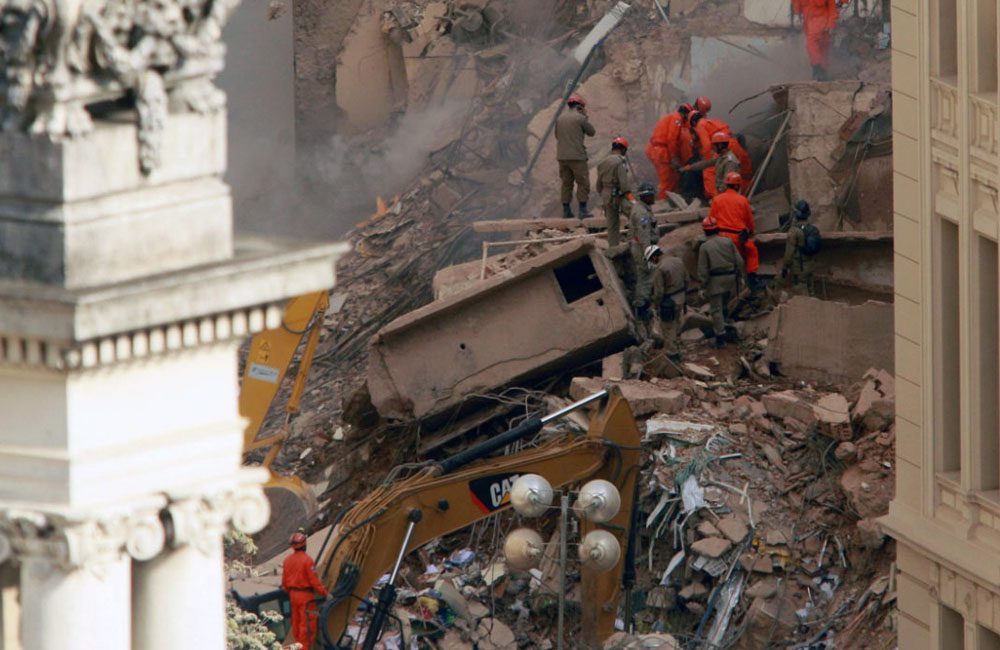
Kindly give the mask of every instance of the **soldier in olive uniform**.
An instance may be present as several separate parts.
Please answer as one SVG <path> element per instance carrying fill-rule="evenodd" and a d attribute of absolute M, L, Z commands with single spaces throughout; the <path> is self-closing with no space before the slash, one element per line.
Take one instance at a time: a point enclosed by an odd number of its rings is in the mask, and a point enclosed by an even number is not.
<path fill-rule="evenodd" d="M 612 141 L 611 152 L 598 164 L 597 173 L 596 189 L 602 196 L 604 215 L 607 222 L 609 249 L 618 246 L 620 234 L 620 217 L 624 200 L 632 191 L 628 170 L 628 163 L 625 157 L 628 147 L 628 142 L 621 136 Z"/>
<path fill-rule="evenodd" d="M 709 215 L 701 223 L 707 239 L 700 247 L 698 254 L 698 277 L 702 285 L 702 292 L 709 301 L 716 347 L 722 348 L 725 344 L 725 333 L 727 322 L 726 310 L 730 300 L 738 291 L 739 284 L 744 272 L 744 264 L 739 252 L 732 240 L 719 234 L 719 224 Z"/>
<path fill-rule="evenodd" d="M 665 352 L 672 361 L 679 362 L 681 357 L 678 342 L 678 333 L 686 302 L 687 274 L 683 261 L 676 256 L 665 256 L 658 245 L 652 244 L 645 251 L 645 258 L 652 271 L 652 299 L 653 311 L 657 318 Z"/>
<path fill-rule="evenodd" d="M 571 206 L 574 184 L 579 205 L 579 215 L 581 219 L 590 216 L 587 204 L 590 192 L 590 181 L 587 150 L 585 144 L 585 137 L 594 136 L 596 132 L 587 115 L 585 102 L 579 94 L 572 94 L 567 101 L 568 109 L 557 119 L 555 127 L 555 136 L 557 143 L 557 158 L 561 183 L 561 199 L 563 207 L 563 217 L 573 218 Z"/>
<path fill-rule="evenodd" d="M 632 203 L 629 218 L 628 244 L 631 263 L 631 268 L 635 284 L 632 288 L 632 297 L 637 310 L 641 309 L 649 310 L 652 287 L 652 283 L 650 270 L 644 259 L 644 250 L 658 240 L 655 218 L 650 207 L 655 201 L 656 189 L 651 183 L 640 183 L 636 196 L 638 201 Z"/>
<path fill-rule="evenodd" d="M 793 211 L 795 220 L 788 233 L 781 271 L 781 276 L 789 281 L 791 288 L 798 291 L 805 290 L 809 296 L 815 296 L 814 275 L 814 257 L 805 253 L 806 240 L 805 229 L 812 210 L 805 200 L 798 200 L 795 205 Z"/>

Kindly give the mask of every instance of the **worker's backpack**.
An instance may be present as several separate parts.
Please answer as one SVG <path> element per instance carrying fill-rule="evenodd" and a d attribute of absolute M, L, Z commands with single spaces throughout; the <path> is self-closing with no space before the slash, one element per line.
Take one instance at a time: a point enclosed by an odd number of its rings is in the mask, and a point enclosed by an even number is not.
<path fill-rule="evenodd" d="M 804 236 L 803 244 L 798 248 L 803 255 L 809 256 L 813 256 L 820 252 L 822 245 L 822 238 L 820 232 L 816 226 L 812 224 L 807 224 L 799 226 Z"/>

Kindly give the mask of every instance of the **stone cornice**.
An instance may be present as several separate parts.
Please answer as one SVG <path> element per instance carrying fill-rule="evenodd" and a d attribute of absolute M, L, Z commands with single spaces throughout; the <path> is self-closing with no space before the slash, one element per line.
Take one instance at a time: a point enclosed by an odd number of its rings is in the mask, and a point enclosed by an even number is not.
<path fill-rule="evenodd" d="M 12 559 L 36 558 L 46 561 L 65 570 L 81 568 L 101 572 L 103 566 L 126 555 L 141 562 L 153 559 L 167 548 L 189 545 L 208 555 L 212 553 L 221 536 L 231 524 L 244 533 L 252 534 L 264 528 L 270 516 L 270 505 L 258 482 L 267 475 L 253 469 L 242 469 L 240 479 L 245 482 L 238 485 L 207 490 L 204 494 L 153 497 L 145 502 L 122 508 L 80 513 L 61 509 L 26 506 L 5 508 L 0 503 L 0 563 Z"/>
<path fill-rule="evenodd" d="M 57 287 L 19 283 L 0 283 L 0 366 L 27 367 L 60 371 L 87 369 L 161 355 L 246 337 L 267 328 L 278 327 L 287 296 L 302 294 L 334 286 L 334 262 L 345 250 L 345 244 L 290 245 L 244 239 L 231 260 L 159 276 L 92 289 L 70 290 Z"/>

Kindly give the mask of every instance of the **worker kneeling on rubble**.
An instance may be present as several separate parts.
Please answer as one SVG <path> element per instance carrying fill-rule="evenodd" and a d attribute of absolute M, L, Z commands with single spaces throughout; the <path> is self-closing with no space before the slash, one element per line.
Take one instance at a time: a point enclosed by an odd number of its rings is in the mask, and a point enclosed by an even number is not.
<path fill-rule="evenodd" d="M 675 256 L 665 256 L 661 248 L 654 243 L 646 248 L 644 255 L 646 262 L 652 273 L 652 301 L 653 311 L 657 318 L 659 334 L 663 342 L 663 347 L 670 360 L 678 363 L 681 358 L 678 342 L 678 336 L 681 319 L 686 307 L 687 273 L 682 260 Z"/>
<path fill-rule="evenodd" d="M 702 225 L 707 239 L 701 246 L 698 253 L 698 276 L 701 283 L 703 296 L 709 301 L 716 347 L 724 347 L 726 339 L 726 327 L 732 325 L 727 316 L 727 310 L 731 298 L 738 293 L 738 288 L 743 275 L 743 262 L 735 244 L 730 238 L 720 234 L 719 223 L 710 215 L 703 220 Z"/>
<path fill-rule="evenodd" d="M 623 204 L 631 195 L 632 189 L 628 171 L 628 163 L 625 157 L 628 149 L 628 141 L 622 137 L 617 137 L 612 141 L 610 153 L 598 164 L 597 173 L 596 189 L 602 196 L 603 208 L 608 230 L 608 242 L 610 249 L 618 245 L 620 236 L 620 218 Z"/>
<path fill-rule="evenodd" d="M 808 222 L 811 212 L 809 204 L 802 199 L 795 203 L 793 210 L 795 220 L 789 230 L 780 275 L 789 282 L 789 287 L 800 292 L 804 290 L 809 296 L 815 296 L 814 276 L 815 258 L 821 248 L 822 238 L 816 226 Z"/>
<path fill-rule="evenodd" d="M 317 635 L 318 617 L 316 597 L 325 597 L 329 594 L 316 574 L 313 560 L 306 552 L 307 536 L 301 529 L 291 536 L 290 545 L 294 552 L 284 560 L 282 575 L 282 587 L 289 595 L 292 613 L 291 622 L 294 639 L 307 650 L 313 647 Z"/>

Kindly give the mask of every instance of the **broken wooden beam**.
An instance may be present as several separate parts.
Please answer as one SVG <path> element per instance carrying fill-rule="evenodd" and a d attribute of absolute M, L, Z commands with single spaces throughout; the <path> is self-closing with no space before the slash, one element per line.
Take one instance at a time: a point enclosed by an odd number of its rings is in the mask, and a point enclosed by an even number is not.
<path fill-rule="evenodd" d="M 582 220 L 565 218 L 490 220 L 478 221 L 473 223 L 473 231 L 481 233 L 519 232 L 545 229 L 570 230 L 581 227 L 596 229 L 608 227 L 604 217 L 591 217 Z M 654 217 L 659 225 L 694 223 L 708 214 L 708 207 L 693 210 L 654 212 Z M 628 219 L 622 218 L 622 226 L 626 223 Z"/>

